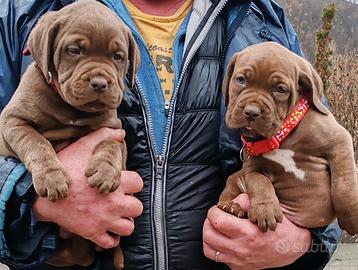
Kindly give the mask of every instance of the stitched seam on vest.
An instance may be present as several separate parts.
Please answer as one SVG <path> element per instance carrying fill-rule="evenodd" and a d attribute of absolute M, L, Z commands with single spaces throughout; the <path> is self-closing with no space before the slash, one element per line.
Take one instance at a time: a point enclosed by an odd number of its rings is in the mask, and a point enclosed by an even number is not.
<path fill-rule="evenodd" d="M 200 54 L 198 54 L 197 57 L 198 60 L 211 60 L 216 61 L 214 60 L 220 61 L 221 59 L 221 57 L 215 56 L 200 56 Z"/>
<path fill-rule="evenodd" d="M 208 163 L 202 162 L 184 162 L 186 163 L 178 162 L 179 163 L 173 162 L 168 162 L 168 165 L 177 166 L 211 166 L 215 165 L 215 163 L 220 161 L 220 159 L 218 158 L 216 159 L 212 162 Z"/>
<path fill-rule="evenodd" d="M 205 112 L 220 112 L 220 108 L 218 107 L 216 108 L 208 108 L 192 109 L 186 109 L 183 111 L 178 111 L 177 110 L 176 115 L 179 116 L 177 115 L 182 116 L 186 114 L 200 113 Z"/>
<path fill-rule="evenodd" d="M 185 209 L 177 210 L 166 211 L 169 213 L 181 212 L 185 212 L 200 211 L 207 211 L 207 208 L 193 208 L 189 209 Z M 185 242 L 187 241 L 183 241 L 181 242 Z"/>
<path fill-rule="evenodd" d="M 199 11 L 195 9 L 191 10 L 196 14 L 197 14 L 200 19 L 201 21 L 202 19 L 202 17 Z"/>

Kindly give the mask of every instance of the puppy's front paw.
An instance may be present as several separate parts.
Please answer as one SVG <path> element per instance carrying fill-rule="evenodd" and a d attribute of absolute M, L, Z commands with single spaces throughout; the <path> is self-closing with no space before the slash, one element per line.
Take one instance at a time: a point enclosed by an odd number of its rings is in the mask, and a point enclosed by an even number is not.
<path fill-rule="evenodd" d="M 282 211 L 278 202 L 256 202 L 252 201 L 250 207 L 248 214 L 248 217 L 251 222 L 258 225 L 260 231 L 265 232 L 269 229 L 273 231 L 277 228 L 277 223 L 281 223 L 283 219 L 283 215 Z"/>
<path fill-rule="evenodd" d="M 41 173 L 33 174 L 33 182 L 34 188 L 38 195 L 42 197 L 47 197 L 49 200 L 54 201 L 65 198 L 68 194 L 70 179 L 68 175 L 64 169 L 60 168 L 54 169 L 48 169 Z"/>
<path fill-rule="evenodd" d="M 97 187 L 100 193 L 106 193 L 115 191 L 118 188 L 120 181 L 121 168 L 117 168 L 111 164 L 107 161 L 98 157 L 94 156 L 90 161 L 85 172 L 85 176 L 88 177 L 88 182 L 91 187 Z"/>
<path fill-rule="evenodd" d="M 245 213 L 242 209 L 238 203 L 231 201 L 219 201 L 218 205 L 217 203 L 218 208 L 228 213 L 240 217 L 238 218 L 242 218 L 245 217 Z"/>

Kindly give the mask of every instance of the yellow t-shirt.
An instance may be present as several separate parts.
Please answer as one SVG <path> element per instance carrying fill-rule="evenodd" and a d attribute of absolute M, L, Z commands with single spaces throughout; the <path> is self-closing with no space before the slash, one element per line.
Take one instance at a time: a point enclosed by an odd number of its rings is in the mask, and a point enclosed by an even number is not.
<path fill-rule="evenodd" d="M 192 7 L 192 0 L 187 0 L 174 15 L 165 17 L 149 15 L 144 13 L 131 3 L 130 0 L 123 0 L 136 25 L 138 30 L 146 42 L 147 48 L 152 58 L 158 74 L 166 103 L 170 100 L 173 93 L 174 87 L 173 49 L 173 45 L 175 36 L 186 16 L 190 11 Z"/>

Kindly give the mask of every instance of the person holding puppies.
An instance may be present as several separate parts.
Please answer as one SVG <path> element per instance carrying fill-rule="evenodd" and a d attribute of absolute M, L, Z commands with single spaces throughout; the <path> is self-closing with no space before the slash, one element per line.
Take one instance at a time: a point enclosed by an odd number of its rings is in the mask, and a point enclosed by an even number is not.
<path fill-rule="evenodd" d="M 268 41 L 278 42 L 298 54 L 302 54 L 299 43 L 281 8 L 273 1 L 195 0 L 161 1 L 139 0 L 104 0 L 104 4 L 115 12 L 129 27 L 139 48 L 141 61 L 133 86 L 127 80 L 123 100 L 117 111 L 126 132 L 125 140 L 128 149 L 127 170 L 121 173 L 120 187 L 105 196 L 87 185 L 85 170 L 96 145 L 105 139 L 123 141 L 124 133 L 104 127 L 79 139 L 59 152 L 58 157 L 71 180 L 67 197 L 53 202 L 44 197 L 37 197 L 33 189 L 31 176 L 17 159 L 0 157 L 0 173 L 2 210 L 0 214 L 0 249 L 1 261 L 15 269 L 58 269 L 46 263 L 58 246 L 59 239 L 68 237 L 59 227 L 90 240 L 105 249 L 121 245 L 124 253 L 124 269 L 255 269 L 271 268 L 294 269 L 320 269 L 327 263 L 339 240 L 340 230 L 336 225 L 309 230 L 297 226 L 284 217 L 274 232 L 263 233 L 247 219 L 240 219 L 224 212 L 216 206 L 228 176 L 241 166 L 239 155 L 241 144 L 232 130 L 228 130 L 222 117 L 226 109 L 221 92 L 221 87 L 226 65 L 233 54 L 252 44 Z M 22 73 L 32 60 L 20 54 L 26 48 L 29 32 L 45 12 L 58 10 L 74 1 L 7 1 L 0 2 L 1 17 L 0 84 L 1 110 L 5 107 L 17 87 Z M 78 252 L 79 260 L 66 269 L 114 269 L 106 252 L 98 252 L 96 261 L 90 265 L 81 260 L 82 255 Z M 249 204 L 246 196 L 235 198 L 245 210 Z M 65 38 L 55 31 L 50 40 Z M 65 20 L 58 28 L 67 26 Z"/>

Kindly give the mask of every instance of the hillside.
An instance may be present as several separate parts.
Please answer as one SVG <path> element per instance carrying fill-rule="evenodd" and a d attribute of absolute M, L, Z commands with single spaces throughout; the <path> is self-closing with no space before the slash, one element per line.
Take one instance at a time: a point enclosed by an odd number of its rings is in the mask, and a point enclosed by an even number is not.
<path fill-rule="evenodd" d="M 301 40 L 303 49 L 307 58 L 312 61 L 314 60 L 315 40 L 315 32 L 321 25 L 320 18 L 323 7 L 328 4 L 333 2 L 336 3 L 337 10 L 335 24 L 333 28 L 333 36 L 335 44 L 336 53 L 346 53 L 357 47 L 358 49 L 358 4 L 358 0 L 345 1 L 341 0 L 277 0 L 286 10 L 290 20 L 297 32 Z"/>

